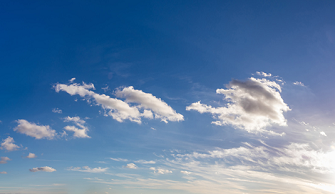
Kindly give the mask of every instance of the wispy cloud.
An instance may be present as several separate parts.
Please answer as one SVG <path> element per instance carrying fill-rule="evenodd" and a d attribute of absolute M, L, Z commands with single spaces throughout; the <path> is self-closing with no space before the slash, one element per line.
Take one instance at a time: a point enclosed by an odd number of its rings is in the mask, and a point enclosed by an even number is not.
<path fill-rule="evenodd" d="M 109 158 L 114 161 L 118 161 L 127 162 L 128 160 L 129 159 L 117 158 Z"/>
<path fill-rule="evenodd" d="M 14 143 L 14 139 L 12 137 L 8 136 L 7 138 L 2 141 L 1 146 L 0 148 L 3 149 L 7 150 L 8 151 L 13 151 L 18 149 L 19 148 L 21 147 L 15 144 Z"/>
<path fill-rule="evenodd" d="M 165 169 L 160 168 L 150 167 L 151 168 L 149 169 L 154 171 L 154 173 L 161 174 L 167 174 L 172 173 L 172 171 Z"/>
<path fill-rule="evenodd" d="M 8 162 L 6 161 L 10 161 L 10 158 L 6 157 L 1 157 L 0 160 L 1 158 L 0 163 L 0 164 L 4 164 Z"/>
<path fill-rule="evenodd" d="M 52 109 L 53 114 L 54 113 L 58 113 L 61 114 L 62 112 L 62 110 L 58 108 L 56 108 Z"/>
<path fill-rule="evenodd" d="M 44 166 L 46 167 L 38 167 L 30 169 L 28 170 L 31 172 L 36 172 L 40 171 L 47 172 L 53 172 L 57 170 L 53 168 L 48 166 Z"/>
<path fill-rule="evenodd" d="M 100 173 L 105 172 L 109 169 L 107 168 L 100 168 L 102 167 L 95 168 L 91 168 L 87 166 L 83 166 L 85 167 L 80 168 L 82 167 L 72 167 L 68 168 L 68 170 L 73 171 L 85 172 L 92 173 Z"/>

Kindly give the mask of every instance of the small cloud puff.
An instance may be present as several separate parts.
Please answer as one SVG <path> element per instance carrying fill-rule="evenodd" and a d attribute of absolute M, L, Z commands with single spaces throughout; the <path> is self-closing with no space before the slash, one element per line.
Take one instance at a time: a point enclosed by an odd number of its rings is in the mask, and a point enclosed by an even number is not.
<path fill-rule="evenodd" d="M 4 149 L 8 151 L 13 151 L 18 149 L 19 148 L 21 147 L 15 144 L 14 143 L 14 139 L 12 137 L 8 136 L 7 138 L 2 141 L 0 149 Z"/>
<path fill-rule="evenodd" d="M 49 172 L 53 172 L 57 170 L 53 168 L 48 166 L 44 166 L 46 167 L 38 167 L 30 169 L 28 170 L 31 172 L 36 172 L 40 171 Z"/>
<path fill-rule="evenodd" d="M 76 138 L 92 138 L 86 134 L 90 130 L 84 125 L 85 123 L 85 121 L 80 119 L 80 117 L 69 117 L 69 116 L 64 118 L 64 122 L 73 122 L 80 128 L 78 128 L 75 126 L 69 126 L 69 125 L 64 127 L 65 130 L 74 132 L 74 135 L 72 135 Z"/>
<path fill-rule="evenodd" d="M 125 168 L 136 169 L 137 169 L 137 167 L 134 163 L 130 163 L 126 165 Z"/>
<path fill-rule="evenodd" d="M 10 161 L 10 158 L 6 157 L 1 157 L 0 164 L 4 164 L 8 162 L 6 161 Z"/>
<path fill-rule="evenodd" d="M 192 173 L 188 171 L 180 171 L 182 174 L 189 175 Z"/>
<path fill-rule="evenodd" d="M 52 109 L 53 114 L 54 113 L 58 113 L 61 114 L 62 112 L 62 110 L 58 108 L 56 108 Z"/>
<path fill-rule="evenodd" d="M 295 81 L 297 82 L 292 83 L 295 85 L 302 86 L 306 86 L 301 82 Z"/>
<path fill-rule="evenodd" d="M 165 174 L 172 173 L 172 171 L 160 168 L 156 169 L 155 167 L 149 167 L 151 168 L 149 169 L 154 171 L 154 173 L 161 174 Z"/>
<path fill-rule="evenodd" d="M 328 136 L 327 135 L 325 132 L 321 131 L 320 134 L 324 136 Z"/>
<path fill-rule="evenodd" d="M 269 73 L 268 74 L 264 72 L 258 72 L 257 70 L 256 74 L 264 77 L 271 77 L 272 75 L 273 74 Z"/>
<path fill-rule="evenodd" d="M 29 153 L 28 156 L 24 157 L 27 158 L 31 158 L 29 159 L 33 158 L 36 158 L 37 156 L 33 153 Z"/>

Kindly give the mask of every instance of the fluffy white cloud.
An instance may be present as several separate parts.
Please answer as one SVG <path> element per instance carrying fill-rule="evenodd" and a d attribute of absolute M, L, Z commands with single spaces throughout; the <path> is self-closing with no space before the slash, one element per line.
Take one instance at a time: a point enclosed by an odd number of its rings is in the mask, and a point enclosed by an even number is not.
<path fill-rule="evenodd" d="M 24 157 L 27 158 L 31 158 L 29 159 L 33 158 L 36 158 L 37 156 L 33 153 L 29 153 L 28 156 Z"/>
<path fill-rule="evenodd" d="M 80 119 L 80 117 L 69 117 L 69 116 L 64 118 L 64 122 L 73 122 L 80 128 L 78 128 L 74 126 L 65 126 L 64 128 L 65 130 L 74 132 L 74 134 L 73 136 L 77 138 L 89 138 L 91 137 L 87 135 L 87 132 L 90 130 L 84 125 L 85 123 L 85 121 Z"/>
<path fill-rule="evenodd" d="M 130 163 L 126 165 L 125 168 L 136 169 L 137 169 L 137 167 L 134 163 Z"/>
<path fill-rule="evenodd" d="M 6 161 L 10 161 L 10 158 L 6 157 L 1 157 L 0 160 L 1 158 L 0 163 L 0 164 L 4 164 L 8 162 Z"/>
<path fill-rule="evenodd" d="M 325 132 L 321 131 L 320 134 L 324 136 L 328 136 L 327 135 Z"/>
<path fill-rule="evenodd" d="M 111 160 L 118 161 L 127 162 L 128 160 L 127 159 L 117 158 L 110 158 Z"/>
<path fill-rule="evenodd" d="M 31 172 L 36 172 L 41 171 L 48 172 L 52 172 L 56 171 L 54 168 L 47 166 L 43 167 L 38 167 L 30 169 L 28 170 Z"/>
<path fill-rule="evenodd" d="M 92 91 L 90 91 L 95 89 L 93 84 L 80 84 L 74 83 L 69 85 L 63 84 L 56 84 L 54 87 L 56 92 L 64 91 L 71 95 L 78 95 L 87 99 L 93 99 L 96 103 L 98 105 L 102 106 L 104 110 L 109 111 L 105 114 L 110 116 L 117 121 L 122 122 L 127 119 L 133 122 L 141 123 L 141 119 L 142 117 L 150 119 L 154 117 L 160 119 L 165 122 L 172 121 L 179 121 L 183 120 L 183 115 L 176 113 L 173 109 L 160 99 L 157 98 L 151 94 L 145 93 L 139 90 L 134 90 L 133 87 L 124 88 L 121 92 L 119 89 L 116 93 L 117 96 L 126 98 L 126 102 L 123 101 L 116 98 L 112 98 L 104 94 L 98 94 Z M 130 106 L 127 102 L 132 103 L 138 103 L 138 106 Z M 141 114 L 140 109 L 144 109 Z"/>
<path fill-rule="evenodd" d="M 51 110 L 53 111 L 51 112 L 56 113 L 60 113 L 58 114 L 62 113 L 62 110 L 58 108 L 55 108 Z"/>
<path fill-rule="evenodd" d="M 157 162 L 153 161 L 139 160 L 133 162 L 136 162 L 134 163 L 147 164 L 154 164 Z"/>
<path fill-rule="evenodd" d="M 83 166 L 85 167 L 80 168 L 82 167 L 72 167 L 68 168 L 68 170 L 75 171 L 85 172 L 92 173 L 100 173 L 105 172 L 109 169 L 107 168 L 100 168 L 102 167 L 95 168 L 91 168 L 87 166 Z"/>
<path fill-rule="evenodd" d="M 183 121 L 183 115 L 182 115 L 178 113 L 174 110 L 166 103 L 159 98 L 156 97 L 149 93 L 146 93 L 140 90 L 135 90 L 132 85 L 128 87 L 126 87 L 121 90 L 117 90 L 115 93 L 117 97 L 124 98 L 126 99 L 126 102 L 133 103 L 138 103 L 140 107 L 145 109 L 149 109 L 153 111 L 155 115 L 155 118 L 158 118 L 167 123 L 169 121 Z"/>
<path fill-rule="evenodd" d="M 257 70 L 256 74 L 264 77 L 270 77 L 273 75 L 271 73 L 259 72 Z"/>
<path fill-rule="evenodd" d="M 7 174 L 7 172 L 6 171 L 2 171 L 1 173 L 0 171 L 0 174 Z"/>
<path fill-rule="evenodd" d="M 231 125 L 235 127 L 247 130 L 249 132 L 268 132 L 264 128 L 273 124 L 277 124 L 281 126 L 287 126 L 283 113 L 290 110 L 287 104 L 286 105 L 280 95 L 281 87 L 275 82 L 264 79 L 257 79 L 252 77 L 246 81 L 232 80 L 227 87 L 229 89 L 217 89 L 216 94 L 222 94 L 226 97 L 224 99 L 229 103 L 224 107 L 218 107 L 216 108 L 199 102 L 193 103 L 185 109 L 187 110 L 195 110 L 201 113 L 211 113 L 216 120 L 211 123 L 218 125 Z M 271 132 L 273 134 L 277 133 Z"/>
<path fill-rule="evenodd" d="M 8 151 L 13 151 L 21 147 L 15 144 L 14 143 L 14 139 L 12 137 L 8 136 L 7 138 L 2 141 L 1 146 L 0 148 L 3 149 L 7 150 Z"/>
<path fill-rule="evenodd" d="M 165 174 L 172 173 L 172 171 L 160 168 L 157 168 L 157 169 L 154 167 L 149 167 L 151 168 L 149 169 L 154 171 L 154 173 L 161 174 Z"/>
<path fill-rule="evenodd" d="M 38 124 L 27 122 L 29 121 L 22 119 L 20 119 L 16 121 L 18 124 L 18 126 L 14 128 L 14 131 L 16 131 L 20 133 L 25 134 L 29 136 L 34 137 L 37 139 L 41 139 L 45 138 L 49 139 L 53 139 L 57 134 L 55 130 L 51 129 L 49 125 L 44 125 L 46 126 L 40 125 L 36 125 Z"/>
<path fill-rule="evenodd" d="M 179 171 L 183 174 L 189 175 L 192 174 L 191 172 L 187 171 Z"/>

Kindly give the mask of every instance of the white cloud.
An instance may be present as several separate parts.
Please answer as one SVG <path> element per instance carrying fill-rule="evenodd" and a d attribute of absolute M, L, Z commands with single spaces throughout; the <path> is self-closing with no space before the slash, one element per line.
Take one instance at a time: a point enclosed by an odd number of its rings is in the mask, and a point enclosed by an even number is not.
<path fill-rule="evenodd" d="M 1 157 L 0 164 L 4 164 L 8 162 L 6 161 L 10 161 L 10 158 L 6 157 Z"/>
<path fill-rule="evenodd" d="M 184 174 L 189 175 L 192 173 L 188 171 L 179 171 Z"/>
<path fill-rule="evenodd" d="M 153 127 L 151 127 L 152 130 L 157 130 Z"/>
<path fill-rule="evenodd" d="M 137 167 L 134 163 L 130 163 L 126 165 L 125 168 L 136 169 L 137 169 Z"/>
<path fill-rule="evenodd" d="M 72 78 L 68 81 L 72 83 L 76 78 Z"/>
<path fill-rule="evenodd" d="M 172 173 L 172 171 L 160 168 L 156 169 L 155 167 L 149 167 L 151 168 L 149 169 L 154 171 L 154 173 L 161 174 L 165 174 Z"/>
<path fill-rule="evenodd" d="M 0 148 L 3 149 L 7 150 L 8 151 L 13 151 L 21 147 L 15 144 L 14 143 L 14 139 L 12 137 L 8 136 L 5 140 L 2 141 L 1 146 Z"/>
<path fill-rule="evenodd" d="M 165 122 L 172 121 L 179 121 L 183 120 L 183 115 L 176 113 L 173 109 L 160 99 L 157 98 L 151 94 L 143 92 L 139 90 L 134 90 L 132 86 L 123 89 L 122 91 L 118 90 L 116 93 L 117 96 L 121 96 L 126 98 L 127 103 L 116 98 L 112 98 L 104 94 L 98 94 L 92 91 L 90 91 L 95 89 L 93 84 L 87 84 L 83 83 L 82 85 L 74 83 L 70 85 L 62 84 L 56 84 L 54 87 L 56 92 L 63 91 L 67 92 L 71 95 L 79 95 L 87 99 L 87 100 L 92 99 L 105 110 L 108 111 L 105 115 L 109 115 L 114 119 L 120 122 L 122 122 L 127 119 L 133 122 L 141 123 L 141 119 L 142 117 L 150 119 L 153 119 L 153 117 L 160 119 Z M 140 103 L 138 106 L 130 106 L 127 102 Z M 138 110 L 143 109 L 142 113 Z"/>
<path fill-rule="evenodd" d="M 108 168 L 103 168 L 99 167 L 97 168 L 93 168 L 91 169 L 90 167 L 86 166 L 82 167 L 83 168 L 79 167 L 72 167 L 68 168 L 68 170 L 75 171 L 85 172 L 92 173 L 99 173 L 106 172 Z"/>
<path fill-rule="evenodd" d="M 226 106 L 216 108 L 199 102 L 193 103 L 189 106 L 186 107 L 186 110 L 195 110 L 201 113 L 211 113 L 216 120 L 211 123 L 219 125 L 229 125 L 255 133 L 258 132 L 267 132 L 271 134 L 279 134 L 267 131 L 264 128 L 273 124 L 277 124 L 281 126 L 287 126 L 286 119 L 285 120 L 283 113 L 290 110 L 288 106 L 284 102 L 280 95 L 281 87 L 275 82 L 264 79 L 257 79 L 252 77 L 246 81 L 232 80 L 227 87 L 229 89 L 217 89 L 216 94 L 222 94 L 226 97 L 224 99 L 228 102 Z"/>
<path fill-rule="evenodd" d="M 174 110 L 166 103 L 159 98 L 156 97 L 149 93 L 146 93 L 140 90 L 135 90 L 132 85 L 128 87 L 126 87 L 121 90 L 117 90 L 115 94 L 117 95 L 115 96 L 122 98 L 126 98 L 126 102 L 133 103 L 138 103 L 141 108 L 148 109 L 152 110 L 154 112 L 155 118 L 161 119 L 163 121 L 167 123 L 169 121 L 182 121 L 184 120 L 183 115 L 182 115 L 178 113 Z"/>
<path fill-rule="evenodd" d="M 51 129 L 49 125 L 44 125 L 46 126 L 40 125 L 38 125 L 34 123 L 30 123 L 27 121 L 23 119 L 18 119 L 20 120 L 15 121 L 20 124 L 18 126 L 14 128 L 14 131 L 18 131 L 19 133 L 28 135 L 29 136 L 34 137 L 37 139 L 41 139 L 45 138 L 49 139 L 53 139 L 57 134 L 55 130 Z"/>
<path fill-rule="evenodd" d="M 24 157 L 27 158 L 31 158 L 29 159 L 33 158 L 36 158 L 37 156 L 33 153 L 29 153 L 28 156 Z"/>
<path fill-rule="evenodd" d="M 38 167 L 30 169 L 28 170 L 31 172 L 36 172 L 41 171 L 48 172 L 52 172 L 56 171 L 54 168 L 47 166 L 43 167 Z"/>
<path fill-rule="evenodd" d="M 69 117 L 69 116 L 64 118 L 64 122 L 73 122 L 80 128 L 78 128 L 74 126 L 65 126 L 64 129 L 68 131 L 73 131 L 74 133 L 74 135 L 73 136 L 77 138 L 89 138 L 91 137 L 87 135 L 87 132 L 90 130 L 84 125 L 85 123 L 85 121 L 80 119 L 80 117 Z"/>
<path fill-rule="evenodd" d="M 127 162 L 128 160 L 127 159 L 117 158 L 110 158 L 111 160 L 118 161 Z"/>
<path fill-rule="evenodd" d="M 268 73 L 268 74 L 264 72 L 258 72 L 257 70 L 256 74 L 257 74 L 264 77 L 271 77 L 272 76 L 271 73 Z"/>
<path fill-rule="evenodd" d="M 321 131 L 320 134 L 324 136 L 328 136 L 327 135 L 325 132 Z"/>
<path fill-rule="evenodd" d="M 0 171 L 0 174 L 7 174 L 7 172 L 6 171 L 2 171 L 1 173 Z"/>
<path fill-rule="evenodd" d="M 153 161 L 139 160 L 133 162 L 136 162 L 134 163 L 147 164 L 154 164 L 157 162 Z"/>
<path fill-rule="evenodd" d="M 58 113 L 61 114 L 62 112 L 62 110 L 58 108 L 56 108 L 52 109 L 53 114 L 54 113 Z"/>
<path fill-rule="evenodd" d="M 293 83 L 294 85 L 305 86 L 302 82 L 299 82 L 297 81 Z"/>

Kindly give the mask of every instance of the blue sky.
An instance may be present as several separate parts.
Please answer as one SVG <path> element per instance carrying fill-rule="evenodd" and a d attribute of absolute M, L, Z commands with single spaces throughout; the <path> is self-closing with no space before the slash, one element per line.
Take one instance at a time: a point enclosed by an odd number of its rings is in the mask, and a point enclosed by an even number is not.
<path fill-rule="evenodd" d="M 161 193 L 165 194 L 268 193 L 335 193 L 335 141 L 334 99 L 335 65 L 335 2 L 331 1 L 96 1 L 1 1 L 0 6 L 0 85 L 2 89 L 0 105 L 0 193 L 41 193 L 106 194 Z"/>

